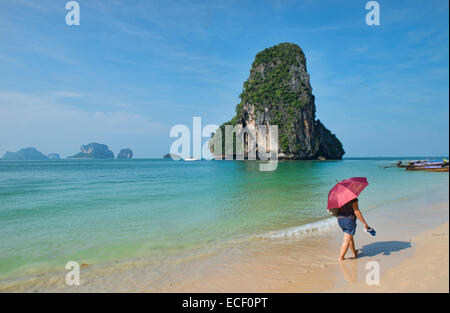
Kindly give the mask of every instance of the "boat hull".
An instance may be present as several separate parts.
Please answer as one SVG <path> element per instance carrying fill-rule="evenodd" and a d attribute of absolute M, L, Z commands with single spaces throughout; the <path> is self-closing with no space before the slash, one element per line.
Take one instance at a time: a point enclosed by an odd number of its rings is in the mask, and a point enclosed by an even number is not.
<path fill-rule="evenodd" d="M 419 167 L 406 167 L 406 170 L 411 171 L 420 171 L 437 172 L 449 172 L 449 167 L 439 167 L 435 168 Z"/>

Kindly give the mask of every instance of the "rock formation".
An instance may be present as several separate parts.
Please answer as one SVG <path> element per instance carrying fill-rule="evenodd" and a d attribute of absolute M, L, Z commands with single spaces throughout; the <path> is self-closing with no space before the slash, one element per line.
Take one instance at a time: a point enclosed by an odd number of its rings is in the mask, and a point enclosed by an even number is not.
<path fill-rule="evenodd" d="M 7 152 L 4 154 L 3 159 L 12 160 L 46 160 L 49 158 L 35 148 L 31 147 L 27 147 L 29 148 L 20 149 L 19 151 L 15 152 Z"/>
<path fill-rule="evenodd" d="M 91 143 L 87 145 L 82 145 L 80 149 L 81 151 L 80 153 L 67 157 L 69 158 L 80 159 L 78 158 L 87 159 L 85 158 L 92 159 L 113 159 L 115 154 L 111 151 L 110 151 L 107 145 L 96 143 Z"/>
<path fill-rule="evenodd" d="M 242 95 L 240 95 L 241 101 L 236 107 L 236 115 L 231 121 L 224 123 L 221 127 L 223 135 L 226 124 L 235 125 L 240 124 L 244 127 L 251 125 L 278 125 L 279 141 L 279 159 L 341 159 L 345 152 L 340 141 L 316 118 L 316 112 L 315 101 L 310 84 L 310 78 L 306 68 L 306 59 L 301 47 L 291 43 L 282 43 L 257 53 L 253 63 L 248 80 L 244 82 Z M 223 142 L 225 136 L 221 136 Z"/>
<path fill-rule="evenodd" d="M 133 153 L 131 149 L 127 148 L 123 149 L 122 148 L 117 156 L 117 159 L 131 159 L 133 157 Z"/>
<path fill-rule="evenodd" d="M 163 155 L 163 158 L 166 159 L 181 159 L 182 157 L 176 154 L 166 153 L 168 154 Z"/>

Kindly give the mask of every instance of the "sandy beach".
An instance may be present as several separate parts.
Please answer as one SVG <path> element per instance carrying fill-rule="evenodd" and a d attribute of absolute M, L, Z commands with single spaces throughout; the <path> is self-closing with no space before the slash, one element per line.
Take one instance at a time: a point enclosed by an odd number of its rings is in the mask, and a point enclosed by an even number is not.
<path fill-rule="evenodd" d="M 380 285 L 369 286 L 363 282 L 355 283 L 350 283 L 340 288 L 331 289 L 334 292 L 433 292 L 449 292 L 449 221 L 430 231 L 427 231 L 413 238 L 411 244 L 415 247 L 415 251 L 412 257 L 408 257 L 398 265 L 388 270 L 381 276 Z"/>

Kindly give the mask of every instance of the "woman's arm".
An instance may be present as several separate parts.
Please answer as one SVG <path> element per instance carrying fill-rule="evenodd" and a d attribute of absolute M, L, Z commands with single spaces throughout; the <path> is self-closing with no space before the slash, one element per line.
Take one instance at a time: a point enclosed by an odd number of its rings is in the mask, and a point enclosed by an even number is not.
<path fill-rule="evenodd" d="M 355 201 L 353 203 L 353 208 L 355 216 L 362 222 L 366 230 L 367 229 L 369 228 L 369 227 L 363 217 L 362 214 L 359 209 L 358 203 L 359 202 Z"/>

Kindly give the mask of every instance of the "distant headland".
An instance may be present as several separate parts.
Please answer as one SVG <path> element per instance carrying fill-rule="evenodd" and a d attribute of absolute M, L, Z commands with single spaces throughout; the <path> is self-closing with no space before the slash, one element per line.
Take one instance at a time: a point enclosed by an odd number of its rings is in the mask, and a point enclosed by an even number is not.
<path fill-rule="evenodd" d="M 31 147 L 27 147 L 29 148 L 24 148 L 19 150 L 16 152 L 6 152 L 3 157 L 3 159 L 8 160 L 45 160 L 49 159 L 49 157 L 36 149 L 37 148 Z"/>

